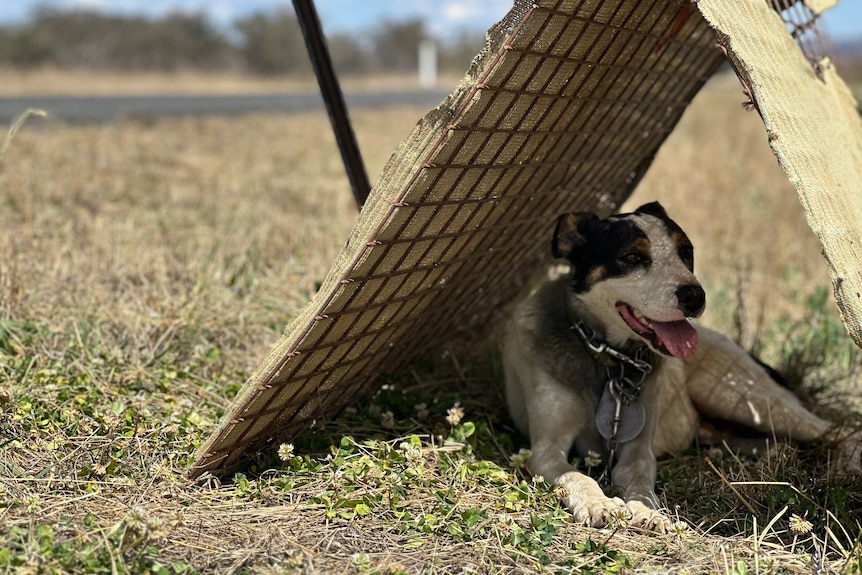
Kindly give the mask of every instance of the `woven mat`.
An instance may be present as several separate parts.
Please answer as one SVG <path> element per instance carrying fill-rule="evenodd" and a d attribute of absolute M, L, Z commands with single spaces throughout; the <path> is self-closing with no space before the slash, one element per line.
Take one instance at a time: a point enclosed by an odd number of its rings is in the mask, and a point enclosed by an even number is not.
<path fill-rule="evenodd" d="M 320 289 L 245 385 L 215 433 L 199 451 L 191 475 L 232 469 L 244 453 L 294 436 L 331 417 L 378 387 L 382 374 L 401 368 L 456 332 L 485 324 L 495 308 L 510 299 L 544 260 L 556 215 L 574 209 L 610 214 L 629 196 L 695 94 L 725 58 L 715 44 L 715 35 L 689 1 L 645 0 L 519 0 L 506 18 L 490 30 L 486 46 L 459 87 L 437 108 L 424 117 L 391 158 L 343 249 Z"/>
<path fill-rule="evenodd" d="M 852 94 L 827 59 L 812 64 L 785 31 L 785 23 L 765 2 L 751 1 L 699 0 L 698 6 L 717 31 L 719 39 L 764 121 L 768 140 L 780 164 L 795 187 L 811 227 L 819 238 L 831 272 L 834 294 L 844 323 L 856 344 L 862 347 L 862 121 Z"/>

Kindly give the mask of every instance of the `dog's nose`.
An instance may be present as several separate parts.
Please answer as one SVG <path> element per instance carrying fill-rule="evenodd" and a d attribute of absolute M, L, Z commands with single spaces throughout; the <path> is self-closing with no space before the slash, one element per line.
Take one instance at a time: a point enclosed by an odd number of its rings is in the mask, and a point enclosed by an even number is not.
<path fill-rule="evenodd" d="M 705 305 L 705 293 L 701 285 L 685 285 L 678 287 L 676 294 L 678 302 L 678 309 L 682 311 L 686 317 L 697 317 L 703 312 Z"/>

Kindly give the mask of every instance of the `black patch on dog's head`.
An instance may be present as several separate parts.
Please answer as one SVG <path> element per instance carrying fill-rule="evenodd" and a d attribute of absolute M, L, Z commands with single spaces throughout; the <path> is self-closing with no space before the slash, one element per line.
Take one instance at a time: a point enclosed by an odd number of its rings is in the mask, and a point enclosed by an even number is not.
<path fill-rule="evenodd" d="M 557 258 L 564 258 L 570 262 L 572 269 L 571 288 L 576 293 L 588 292 L 597 282 L 608 278 L 622 276 L 650 266 L 652 262 L 650 255 L 650 242 L 643 230 L 624 216 L 615 216 L 602 220 L 592 213 L 581 212 L 562 215 L 558 220 L 552 244 L 552 255 Z"/>
<path fill-rule="evenodd" d="M 650 203 L 644 204 L 637 208 L 634 213 L 652 215 L 661 219 L 671 221 L 666 211 L 659 202 L 655 201 Z"/>

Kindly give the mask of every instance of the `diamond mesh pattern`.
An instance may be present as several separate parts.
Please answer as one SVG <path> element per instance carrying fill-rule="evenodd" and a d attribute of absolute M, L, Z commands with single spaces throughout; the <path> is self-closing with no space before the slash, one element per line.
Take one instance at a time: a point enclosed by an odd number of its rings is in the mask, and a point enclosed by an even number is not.
<path fill-rule="evenodd" d="M 287 439 L 328 418 L 377 387 L 381 374 L 402 367 L 456 332 L 486 323 L 495 308 L 512 298 L 547 256 L 549 239 L 557 214 L 576 209 L 610 213 L 628 197 L 692 98 L 725 57 L 715 46 L 714 35 L 688 0 L 542 0 L 534 3 L 519 1 L 505 19 L 489 31 L 488 43 L 459 87 L 436 109 L 423 118 L 390 160 L 364 208 L 348 242 L 319 291 L 246 384 L 218 430 L 200 450 L 192 474 L 230 469 L 244 453 L 276 438 Z"/>
<path fill-rule="evenodd" d="M 819 14 L 813 10 L 807 3 L 801 0 L 766 0 L 771 8 L 779 13 L 787 29 L 809 61 L 816 63 L 833 52 L 831 42 L 827 35 L 823 33 L 818 24 Z"/>

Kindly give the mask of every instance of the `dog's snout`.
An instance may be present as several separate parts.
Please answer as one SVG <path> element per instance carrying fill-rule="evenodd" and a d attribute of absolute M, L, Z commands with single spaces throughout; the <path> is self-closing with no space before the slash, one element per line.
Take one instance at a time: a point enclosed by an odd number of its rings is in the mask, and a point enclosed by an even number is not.
<path fill-rule="evenodd" d="M 679 287 L 676 292 L 678 304 L 678 309 L 683 312 L 686 317 L 697 317 L 703 312 L 705 305 L 705 293 L 701 285 L 684 285 Z"/>

